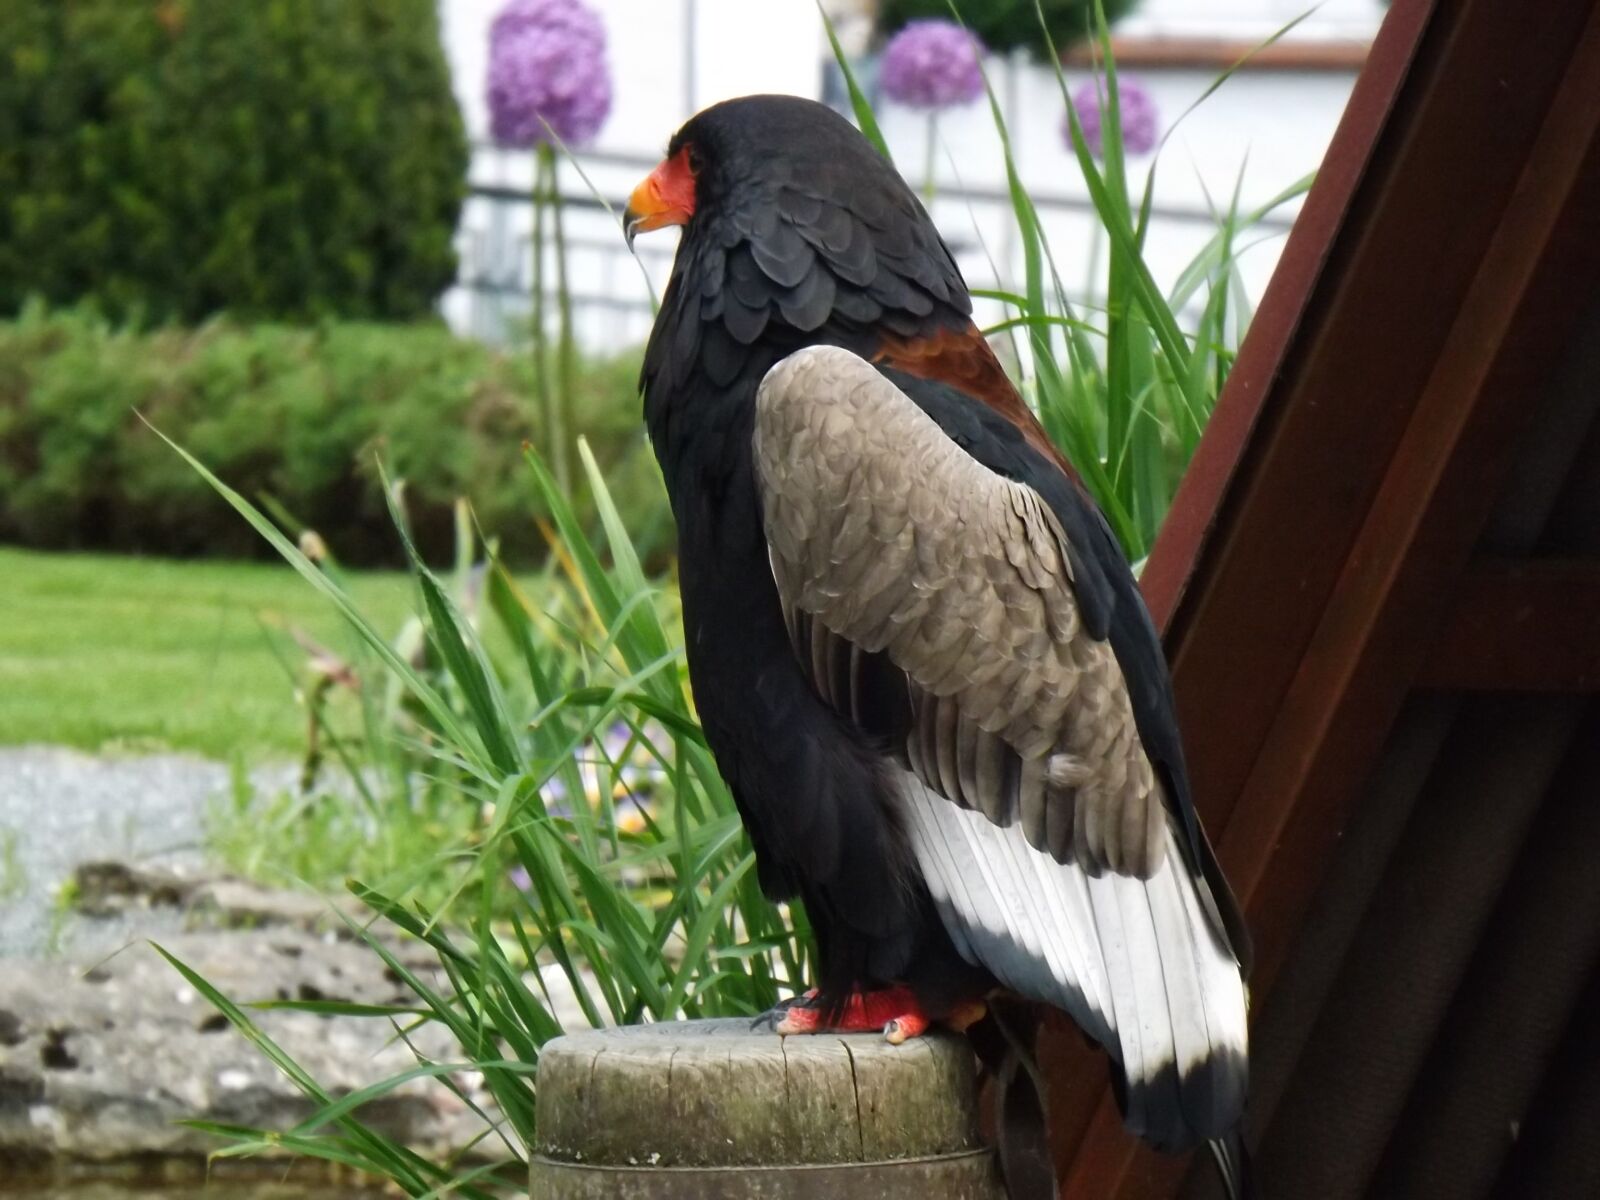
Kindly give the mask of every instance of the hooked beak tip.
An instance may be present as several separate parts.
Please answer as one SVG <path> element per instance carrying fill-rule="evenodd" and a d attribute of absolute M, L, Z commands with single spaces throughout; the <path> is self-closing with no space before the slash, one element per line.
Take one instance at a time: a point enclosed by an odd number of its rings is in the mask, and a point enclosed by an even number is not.
<path fill-rule="evenodd" d="M 684 225 L 694 212 L 693 179 L 681 165 L 681 156 L 662 163 L 633 190 L 625 205 L 623 216 L 623 231 L 631 253 L 637 235 L 671 225 Z"/>

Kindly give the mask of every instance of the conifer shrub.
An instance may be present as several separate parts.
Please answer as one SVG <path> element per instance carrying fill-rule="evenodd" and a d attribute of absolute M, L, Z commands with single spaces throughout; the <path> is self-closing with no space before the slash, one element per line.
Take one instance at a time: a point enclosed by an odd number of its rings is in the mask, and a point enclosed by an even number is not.
<path fill-rule="evenodd" d="M 321 317 L 405 319 L 424 314 L 455 274 L 453 236 L 464 193 L 468 148 L 440 42 L 435 0 L 6 0 L 0 7 L 0 315 L 15 314 L 31 296 L 58 305 L 88 300 L 118 319 L 194 322 L 224 310 L 243 317 L 297 320 Z"/>

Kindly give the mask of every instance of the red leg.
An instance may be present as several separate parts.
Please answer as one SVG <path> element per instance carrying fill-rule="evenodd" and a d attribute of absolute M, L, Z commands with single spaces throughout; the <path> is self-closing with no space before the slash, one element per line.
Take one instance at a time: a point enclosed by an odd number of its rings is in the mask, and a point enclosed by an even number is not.
<path fill-rule="evenodd" d="M 882 1030 L 889 1041 L 897 1044 L 925 1032 L 931 1022 L 908 987 L 895 987 L 876 991 L 852 993 L 833 1020 L 826 1020 L 824 1010 L 814 1005 L 796 1004 L 790 1007 L 775 1027 L 780 1035 L 832 1032 L 862 1032 Z"/>

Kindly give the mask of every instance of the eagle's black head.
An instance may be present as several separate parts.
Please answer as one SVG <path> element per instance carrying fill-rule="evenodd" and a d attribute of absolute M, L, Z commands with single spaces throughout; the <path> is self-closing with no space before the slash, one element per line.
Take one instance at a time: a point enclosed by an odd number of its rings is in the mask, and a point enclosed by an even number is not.
<path fill-rule="evenodd" d="M 886 205 L 920 216 L 920 206 L 891 164 L 842 116 L 821 103 L 788 95 L 756 95 L 729 100 L 707 108 L 686 122 L 670 140 L 664 161 L 634 190 L 628 205 L 626 226 L 630 240 L 639 233 L 672 224 L 683 225 L 686 239 L 697 238 L 731 212 L 774 204 L 785 187 L 800 187 L 819 198 L 844 206 L 863 204 L 878 216 Z"/>
<path fill-rule="evenodd" d="M 683 228 L 672 277 L 649 342 L 643 375 L 648 414 L 671 396 L 729 391 L 752 396 L 761 374 L 781 357 L 806 344 L 837 343 L 871 358 L 885 337 L 915 338 L 967 324 L 971 303 L 956 264 L 911 188 L 888 161 L 845 118 L 820 103 L 792 96 L 758 95 L 718 103 L 693 117 L 672 137 L 665 160 L 632 192 L 625 219 L 627 236 L 673 224 Z"/>

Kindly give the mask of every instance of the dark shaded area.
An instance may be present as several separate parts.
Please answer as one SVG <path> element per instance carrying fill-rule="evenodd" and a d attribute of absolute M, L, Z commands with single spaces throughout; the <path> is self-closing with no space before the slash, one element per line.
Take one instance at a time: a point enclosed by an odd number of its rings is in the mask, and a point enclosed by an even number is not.
<path fill-rule="evenodd" d="M 77 1068 L 79 1064 L 77 1058 L 72 1055 L 67 1047 L 67 1039 L 71 1030 L 53 1029 L 48 1032 L 40 1053 L 41 1064 L 50 1070 L 72 1070 Z"/>

